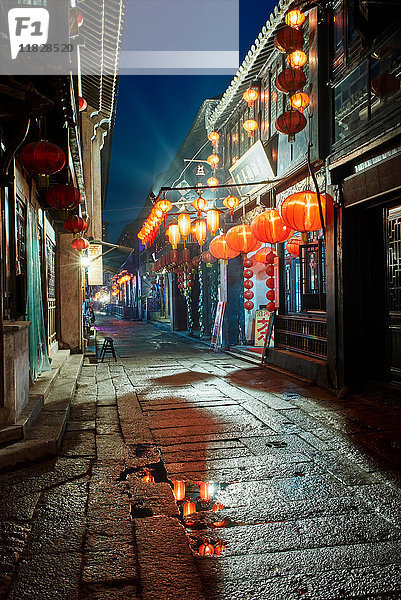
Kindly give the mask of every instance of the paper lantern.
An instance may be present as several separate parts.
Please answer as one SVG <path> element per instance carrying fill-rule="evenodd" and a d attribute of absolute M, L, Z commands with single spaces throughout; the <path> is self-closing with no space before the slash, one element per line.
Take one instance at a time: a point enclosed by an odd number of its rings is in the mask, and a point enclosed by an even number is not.
<path fill-rule="evenodd" d="M 246 279 L 250 279 L 252 278 L 254 274 L 252 270 L 250 269 L 245 269 L 243 273 L 243 277 Z"/>
<path fill-rule="evenodd" d="M 299 256 L 300 248 L 301 245 L 305 243 L 300 237 L 293 237 L 288 242 L 287 241 L 286 248 L 289 253 L 290 254 L 294 256 Z"/>
<path fill-rule="evenodd" d="M 190 214 L 183 205 L 179 212 L 178 217 L 178 228 L 181 235 L 185 239 L 186 239 L 190 232 L 191 228 L 191 218 Z"/>
<path fill-rule="evenodd" d="M 289 26 L 293 28 L 296 28 L 303 24 L 306 18 L 304 13 L 299 10 L 295 9 L 286 13 L 285 18 L 285 23 Z"/>
<path fill-rule="evenodd" d="M 211 233 L 213 237 L 219 228 L 219 224 L 220 218 L 219 212 L 216 208 L 215 204 L 213 203 L 211 208 L 207 210 L 206 214 L 207 220 L 207 228 Z"/>
<path fill-rule="evenodd" d="M 213 256 L 215 256 L 217 259 L 224 260 L 227 265 L 228 260 L 234 258 L 239 255 L 240 252 L 232 249 L 228 244 L 224 234 L 214 238 L 210 243 L 209 250 Z"/>
<path fill-rule="evenodd" d="M 302 113 L 297 110 L 291 110 L 285 112 L 279 116 L 275 123 L 275 127 L 279 132 L 288 136 L 289 141 L 293 141 L 296 134 L 303 130 L 306 126 L 307 122 L 305 117 Z"/>
<path fill-rule="evenodd" d="M 194 502 L 192 501 L 186 501 L 183 507 L 183 517 L 196 513 L 196 506 Z"/>
<path fill-rule="evenodd" d="M 213 555 L 215 551 L 214 547 L 213 545 L 208 543 L 209 544 L 203 544 L 200 546 L 198 551 L 199 555 Z"/>
<path fill-rule="evenodd" d="M 254 282 L 250 279 L 246 280 L 245 280 L 243 285 L 245 289 L 252 289 L 254 286 Z"/>
<path fill-rule="evenodd" d="M 248 137 L 252 137 L 254 133 L 258 128 L 258 123 L 253 119 L 248 119 L 243 123 L 243 127 L 248 133 Z"/>
<path fill-rule="evenodd" d="M 243 266 L 246 268 L 250 268 L 252 267 L 254 263 L 252 258 L 245 258 L 243 261 Z"/>
<path fill-rule="evenodd" d="M 248 103 L 248 107 L 250 108 L 252 107 L 254 102 L 258 99 L 259 95 L 257 91 L 257 90 L 250 88 L 245 91 L 243 95 L 243 99 Z"/>
<path fill-rule="evenodd" d="M 247 290 L 247 288 L 244 292 L 244 298 L 247 300 L 252 300 L 254 296 L 254 294 L 251 290 Z"/>
<path fill-rule="evenodd" d="M 171 202 L 164 198 L 157 202 L 155 206 L 160 210 L 161 210 L 164 215 L 168 213 L 172 208 L 172 206 L 173 206 Z"/>
<path fill-rule="evenodd" d="M 270 312 L 274 311 L 276 307 L 275 304 L 275 302 L 269 302 L 266 307 L 266 309 Z"/>
<path fill-rule="evenodd" d="M 206 221 L 205 221 L 201 219 L 197 219 L 195 223 L 195 237 L 199 245 L 202 246 L 204 243 L 206 239 L 207 235 L 207 228 Z"/>
<path fill-rule="evenodd" d="M 305 86 L 306 82 L 306 78 L 304 73 L 301 69 L 295 68 L 286 68 L 278 75 L 275 81 L 275 85 L 277 89 L 281 92 L 286 94 L 293 93 L 300 90 Z"/>
<path fill-rule="evenodd" d="M 200 217 L 201 213 L 206 210 L 208 206 L 208 202 L 204 198 L 200 196 L 192 202 L 193 209 L 194 207 L 197 212 L 199 218 Z"/>
<path fill-rule="evenodd" d="M 83 233 L 87 228 L 87 221 L 81 217 L 77 216 L 74 216 L 67 219 L 62 223 L 66 231 L 70 233 L 76 234 Z"/>
<path fill-rule="evenodd" d="M 288 227 L 281 217 L 279 211 L 275 209 L 268 209 L 254 218 L 251 224 L 251 230 L 256 239 L 262 242 L 269 243 L 280 243 L 286 241 L 293 235 L 294 231 Z"/>
<path fill-rule="evenodd" d="M 275 298 L 275 293 L 274 289 L 269 289 L 266 293 L 266 297 L 268 301 L 273 301 Z"/>
<path fill-rule="evenodd" d="M 289 26 L 286 26 L 279 30 L 274 39 L 274 44 L 276 48 L 279 52 L 286 53 L 291 53 L 297 50 L 302 50 L 304 43 L 304 39 L 303 35 L 301 31 Z"/>
<path fill-rule="evenodd" d="M 273 264 L 267 264 L 265 270 L 266 275 L 269 277 L 275 276 L 274 275 L 274 273 L 275 269 Z"/>
<path fill-rule="evenodd" d="M 207 161 L 210 166 L 214 169 L 215 169 L 220 161 L 220 160 L 219 156 L 215 154 L 212 154 L 208 156 Z"/>
<path fill-rule="evenodd" d="M 229 246 L 234 250 L 245 255 L 249 252 L 255 251 L 260 248 L 261 242 L 255 238 L 253 234 L 249 225 L 243 224 L 232 227 L 226 234 L 226 239 Z"/>
<path fill-rule="evenodd" d="M 81 237 L 78 237 L 72 241 L 71 246 L 74 249 L 82 251 L 83 250 L 87 249 L 90 245 L 89 241 Z"/>
<path fill-rule="evenodd" d="M 46 141 L 32 142 L 24 146 L 20 154 L 21 160 L 25 168 L 30 175 L 48 176 L 56 173 L 64 168 L 66 160 L 65 155 L 62 149 L 56 145 Z"/>
<path fill-rule="evenodd" d="M 275 285 L 275 282 L 274 278 L 271 277 L 266 280 L 266 287 L 271 288 L 269 289 L 274 289 Z"/>
<path fill-rule="evenodd" d="M 296 231 L 303 232 L 320 230 L 322 226 L 320 218 L 319 205 L 316 193 L 309 190 L 292 194 L 286 198 L 281 206 L 281 215 L 284 221 Z M 323 215 L 325 212 L 325 197 L 321 196 Z"/>
<path fill-rule="evenodd" d="M 214 187 L 218 185 L 219 184 L 219 180 L 215 177 L 211 177 L 207 179 L 207 185 L 210 187 Z"/>
<path fill-rule="evenodd" d="M 72 185 L 64 184 L 59 184 L 49 189 L 46 195 L 46 202 L 52 207 L 60 211 L 67 210 L 73 210 L 80 204 L 81 198 L 79 190 Z"/>
<path fill-rule="evenodd" d="M 287 60 L 287 62 L 291 68 L 301 68 L 306 64 L 307 60 L 307 55 L 301 50 L 297 50 L 288 55 Z"/>
<path fill-rule="evenodd" d="M 216 144 L 220 138 L 220 134 L 217 132 L 215 131 L 213 131 L 209 133 L 208 136 L 209 141 L 211 141 L 212 145 L 213 146 L 217 145 Z"/>
<path fill-rule="evenodd" d="M 244 307 L 249 313 L 254 307 L 254 303 L 252 301 L 248 300 L 245 302 L 244 303 Z"/>
<path fill-rule="evenodd" d="M 289 101 L 292 108 L 300 111 L 301 113 L 309 104 L 309 97 L 306 93 L 302 92 L 297 92 L 290 97 Z"/>
<path fill-rule="evenodd" d="M 227 207 L 229 210 L 229 214 L 231 217 L 231 221 L 234 219 L 232 219 L 234 212 L 235 208 L 239 205 L 239 200 L 237 197 L 233 196 L 229 196 L 223 200 L 223 205 Z"/>
<path fill-rule="evenodd" d="M 173 223 L 168 227 L 167 232 L 170 244 L 171 244 L 173 249 L 177 249 L 178 243 L 179 243 L 181 238 L 179 230 L 178 225 L 177 223 Z"/>
<path fill-rule="evenodd" d="M 204 502 L 209 502 L 211 498 L 211 495 L 210 484 L 206 482 L 201 482 L 200 485 L 200 499 Z"/>
<path fill-rule="evenodd" d="M 82 97 L 79 97 L 78 104 L 79 108 L 79 112 L 82 112 L 86 110 L 88 105 L 86 99 Z"/>

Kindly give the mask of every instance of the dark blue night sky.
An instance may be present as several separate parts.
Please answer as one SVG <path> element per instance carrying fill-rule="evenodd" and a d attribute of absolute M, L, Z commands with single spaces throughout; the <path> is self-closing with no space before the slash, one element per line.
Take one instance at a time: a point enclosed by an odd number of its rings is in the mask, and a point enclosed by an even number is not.
<path fill-rule="evenodd" d="M 107 205 L 103 215 L 104 220 L 109 222 L 109 240 L 115 242 L 125 225 L 134 220 L 138 211 L 143 205 L 155 176 L 169 166 L 190 127 L 204 99 L 213 97 L 224 92 L 231 80 L 232 76 L 122 76 L 120 80 L 116 122 L 114 131 L 112 157 Z M 276 4 L 271 0 L 240 1 L 240 51 L 241 61 L 258 35 Z"/>

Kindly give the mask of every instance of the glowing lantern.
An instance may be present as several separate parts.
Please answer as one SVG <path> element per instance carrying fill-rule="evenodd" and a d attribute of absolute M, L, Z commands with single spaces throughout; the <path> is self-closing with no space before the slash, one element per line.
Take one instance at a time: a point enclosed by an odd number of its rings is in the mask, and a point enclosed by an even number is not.
<path fill-rule="evenodd" d="M 255 238 L 249 225 L 242 224 L 244 225 L 238 225 L 233 227 L 227 232 L 226 237 L 227 242 L 230 248 L 245 255 L 249 252 L 259 249 L 261 245 L 261 242 Z"/>
<path fill-rule="evenodd" d="M 213 146 L 217 145 L 216 144 L 220 138 L 220 134 L 217 132 L 215 131 L 213 131 L 209 133 L 208 136 L 209 141 L 211 141 L 212 145 Z"/>
<path fill-rule="evenodd" d="M 206 482 L 199 483 L 200 487 L 200 497 L 203 502 L 209 502 L 211 499 L 210 484 Z"/>
<path fill-rule="evenodd" d="M 302 238 L 298 237 L 293 237 L 287 242 L 286 247 L 286 248 L 289 253 L 290 254 L 294 256 L 299 256 L 300 248 L 301 245 L 304 244 Z"/>
<path fill-rule="evenodd" d="M 214 187 L 218 185 L 219 184 L 219 180 L 215 177 L 211 177 L 207 179 L 207 185 L 210 187 Z"/>
<path fill-rule="evenodd" d="M 210 232 L 211 232 L 212 236 L 214 236 L 219 227 L 219 212 L 216 208 L 215 204 L 213 203 L 210 209 L 206 211 L 207 223 L 207 227 Z"/>
<path fill-rule="evenodd" d="M 278 90 L 283 93 L 293 93 L 300 90 L 305 86 L 306 82 L 306 78 L 304 73 L 301 69 L 295 68 L 286 68 L 278 75 L 275 81 L 275 85 Z"/>
<path fill-rule="evenodd" d="M 309 104 L 309 97 L 306 93 L 302 92 L 297 92 L 290 97 L 290 104 L 292 108 L 300 111 L 301 113 Z"/>
<path fill-rule="evenodd" d="M 252 107 L 254 102 L 258 99 L 259 95 L 257 91 L 257 90 L 250 88 L 245 91 L 243 95 L 243 99 L 248 103 L 248 107 Z"/>
<path fill-rule="evenodd" d="M 194 502 L 192 501 L 186 501 L 183 507 L 183 516 L 185 517 L 190 515 L 196 513 L 196 506 Z"/>
<path fill-rule="evenodd" d="M 63 222 L 64 229 L 69 232 L 75 234 L 83 233 L 87 228 L 87 221 L 81 217 L 77 216 L 73 216 Z"/>
<path fill-rule="evenodd" d="M 180 241 L 181 238 L 178 226 L 179 225 L 175 223 L 170 225 L 167 231 L 167 236 L 168 234 L 170 244 L 171 244 L 173 249 L 177 249 L 177 246 Z"/>
<path fill-rule="evenodd" d="M 142 477 L 142 481 L 147 482 L 149 482 L 154 483 L 154 479 L 153 475 L 149 472 L 148 472 Z"/>
<path fill-rule="evenodd" d="M 216 512 L 224 509 L 224 505 L 219 502 L 216 502 L 212 507 L 212 511 Z"/>
<path fill-rule="evenodd" d="M 226 547 L 224 543 L 220 541 L 219 542 L 215 547 L 215 554 L 217 555 L 221 555 L 225 548 Z"/>
<path fill-rule="evenodd" d="M 186 209 L 183 205 L 179 212 L 178 217 L 178 226 L 179 232 L 183 237 L 185 240 L 189 234 L 191 230 L 191 218 L 190 214 Z"/>
<path fill-rule="evenodd" d="M 215 551 L 214 546 L 211 544 L 202 544 L 199 548 L 198 552 L 200 556 L 201 555 L 213 555 Z"/>
<path fill-rule="evenodd" d="M 251 230 L 256 239 L 262 242 L 273 244 L 274 243 L 280 243 L 286 241 L 293 235 L 294 231 L 288 227 L 282 219 L 278 210 L 274 209 L 269 209 L 254 218 L 251 224 Z"/>
<path fill-rule="evenodd" d="M 214 238 L 210 243 L 209 248 L 210 253 L 218 259 L 223 260 L 227 264 L 228 260 L 234 258 L 239 255 L 240 252 L 233 249 L 229 247 L 226 238 L 224 234 Z"/>
<path fill-rule="evenodd" d="M 274 44 L 276 48 L 279 52 L 286 53 L 291 53 L 296 50 L 302 50 L 304 43 L 304 39 L 303 35 L 301 31 L 288 26 L 286 26 L 279 30 L 274 39 Z"/>
<path fill-rule="evenodd" d="M 303 130 L 306 126 L 307 122 L 305 117 L 302 113 L 297 110 L 291 110 L 285 112 L 279 116 L 275 123 L 275 126 L 278 131 L 283 134 L 288 135 L 288 139 L 291 143 L 294 139 L 296 134 Z"/>
<path fill-rule="evenodd" d="M 305 19 L 305 14 L 298 10 L 292 10 L 288 12 L 287 12 L 285 16 L 285 23 L 289 26 L 293 28 L 297 28 L 304 23 Z"/>
<path fill-rule="evenodd" d="M 254 133 L 258 128 L 258 123 L 253 119 L 248 119 L 243 123 L 243 127 L 248 133 L 248 137 L 252 137 Z"/>
<path fill-rule="evenodd" d="M 319 205 L 316 193 L 309 191 L 305 191 L 292 194 L 286 198 L 281 206 L 281 216 L 286 223 L 295 230 L 301 232 L 316 231 L 322 228 L 319 209 Z M 323 215 L 325 211 L 325 198 L 321 196 Z"/>
<path fill-rule="evenodd" d="M 87 102 L 83 97 L 79 97 L 78 104 L 79 108 L 79 112 L 82 112 L 86 110 L 88 105 L 87 106 Z"/>
<path fill-rule="evenodd" d="M 88 248 L 90 244 L 89 241 L 81 237 L 78 238 L 73 240 L 70 246 L 74 249 L 82 251 Z"/>
<path fill-rule="evenodd" d="M 293 52 L 287 57 L 287 62 L 291 68 L 301 68 L 305 65 L 307 61 L 307 57 L 306 53 L 300 50 L 297 50 Z"/>
<path fill-rule="evenodd" d="M 164 215 L 168 213 L 172 208 L 172 206 L 173 206 L 171 202 L 164 198 L 163 198 L 156 203 L 155 207 L 162 211 L 162 212 Z"/>
<path fill-rule="evenodd" d="M 199 218 L 200 214 L 204 211 L 205 211 L 208 206 L 208 202 L 204 198 L 200 196 L 192 202 L 193 209 L 194 207 L 197 212 Z"/>
<path fill-rule="evenodd" d="M 235 208 L 239 205 L 239 200 L 237 197 L 230 195 L 232 196 L 229 196 L 223 200 L 223 205 L 227 207 L 229 210 L 229 214 L 231 217 L 231 221 L 233 220 L 233 216 Z"/>
<path fill-rule="evenodd" d="M 270 248 L 264 247 L 259 250 L 254 256 L 255 260 L 263 264 L 268 264 L 268 260 L 270 260 L 270 255 L 276 256 L 272 253 L 272 252 Z"/>
<path fill-rule="evenodd" d="M 254 307 L 254 303 L 252 301 L 248 300 L 245 302 L 244 303 L 244 307 L 249 313 Z"/>
<path fill-rule="evenodd" d="M 199 245 L 202 247 L 206 239 L 207 235 L 207 226 L 205 221 L 201 219 L 197 219 L 195 223 L 195 237 Z"/>
<path fill-rule="evenodd" d="M 215 154 L 212 154 L 208 156 L 207 161 L 212 168 L 215 169 L 220 161 L 220 160 L 219 156 Z"/>
<path fill-rule="evenodd" d="M 173 481 L 173 491 L 176 501 L 182 501 L 185 497 L 185 481 Z"/>
<path fill-rule="evenodd" d="M 71 185 L 63 184 L 59 184 L 49 189 L 46 195 L 46 202 L 52 207 L 58 210 L 71 210 L 76 208 L 81 203 L 81 197 L 78 189 Z"/>

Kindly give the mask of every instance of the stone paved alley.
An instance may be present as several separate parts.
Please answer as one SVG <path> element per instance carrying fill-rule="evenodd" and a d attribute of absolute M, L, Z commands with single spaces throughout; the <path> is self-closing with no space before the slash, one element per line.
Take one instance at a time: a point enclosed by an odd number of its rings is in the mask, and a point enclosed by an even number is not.
<path fill-rule="evenodd" d="M 340 401 L 328 393 L 225 354 L 213 354 L 205 346 L 143 323 L 123 322 L 102 317 L 99 326 L 114 337 L 119 358 L 95 365 L 85 361 L 59 458 L 1 475 L 1 598 L 13 600 L 126 600 L 257 600 L 401 599 L 401 531 L 399 462 L 401 410 L 394 404 L 378 405 L 356 397 Z M 186 500 L 175 501 L 170 481 L 185 482 Z M 195 502 L 197 512 L 183 517 L 183 503 Z"/>

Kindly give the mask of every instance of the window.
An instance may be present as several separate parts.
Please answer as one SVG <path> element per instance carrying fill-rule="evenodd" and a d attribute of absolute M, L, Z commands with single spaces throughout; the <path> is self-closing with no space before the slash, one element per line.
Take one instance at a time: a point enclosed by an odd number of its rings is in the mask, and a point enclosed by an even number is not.
<path fill-rule="evenodd" d="M 301 311 L 326 311 L 326 280 L 325 251 L 323 239 L 316 242 L 300 246 L 300 252 L 299 256 L 300 266 L 300 283 L 301 305 Z"/>

